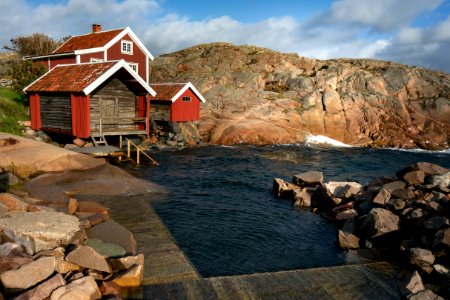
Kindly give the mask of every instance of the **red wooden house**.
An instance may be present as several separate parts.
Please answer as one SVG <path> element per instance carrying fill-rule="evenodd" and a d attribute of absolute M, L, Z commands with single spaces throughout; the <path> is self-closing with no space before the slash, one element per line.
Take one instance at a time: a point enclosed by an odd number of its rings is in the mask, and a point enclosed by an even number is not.
<path fill-rule="evenodd" d="M 186 83 L 165 83 L 149 84 L 156 93 L 156 95 L 150 97 L 151 106 L 150 111 L 151 118 L 156 121 L 184 122 L 195 121 L 199 119 L 200 115 L 200 103 L 205 101 L 204 97 L 199 92 L 190 82 Z"/>
<path fill-rule="evenodd" d="M 29 95 L 32 128 L 36 130 L 42 129 L 48 131 L 66 133 L 81 138 L 110 135 L 149 134 L 149 106 L 148 95 L 155 95 L 154 90 L 123 60 L 118 61 L 61 65 L 55 67 L 23 90 Z"/>
<path fill-rule="evenodd" d="M 92 24 L 92 32 L 88 34 L 71 37 L 51 54 L 42 56 L 28 57 L 24 59 L 31 59 L 33 62 L 42 64 L 50 70 L 60 64 L 77 64 L 81 63 L 94 62 L 124 60 L 129 63 L 133 70 L 136 71 L 148 84 L 150 75 L 149 62 L 155 58 L 152 55 L 129 27 L 118 29 L 105 31 L 101 31 L 101 26 L 97 24 Z"/>

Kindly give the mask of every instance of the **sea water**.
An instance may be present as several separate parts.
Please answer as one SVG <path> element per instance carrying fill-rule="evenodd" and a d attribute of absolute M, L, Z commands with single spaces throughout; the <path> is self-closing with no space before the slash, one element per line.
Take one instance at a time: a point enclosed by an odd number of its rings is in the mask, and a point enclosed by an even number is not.
<path fill-rule="evenodd" d="M 363 148 L 314 146 L 308 145 L 290 145 L 255 147 L 242 145 L 229 147 L 211 146 L 177 150 L 169 149 L 150 152 L 161 164 L 157 167 L 142 167 L 132 171 L 135 175 L 164 186 L 170 193 L 152 200 L 152 204 L 181 248 L 204 277 L 297 269 L 350 263 L 347 252 L 340 250 L 336 244 L 336 229 L 334 225 L 307 210 L 295 209 L 290 201 L 275 199 L 271 194 L 273 178 L 279 177 L 290 181 L 294 174 L 311 170 L 322 171 L 326 181 L 356 181 L 366 185 L 373 178 L 381 176 L 395 176 L 396 171 L 418 161 L 426 161 L 450 168 L 450 154 L 446 152 L 400 151 L 391 149 L 381 150 Z"/>

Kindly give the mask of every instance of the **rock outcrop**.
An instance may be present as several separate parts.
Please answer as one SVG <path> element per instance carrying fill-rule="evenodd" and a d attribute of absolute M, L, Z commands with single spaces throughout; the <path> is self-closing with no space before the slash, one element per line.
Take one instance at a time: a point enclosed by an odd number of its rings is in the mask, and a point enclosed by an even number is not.
<path fill-rule="evenodd" d="M 208 142 L 216 144 L 233 144 L 240 143 L 263 144 L 303 142 L 308 134 L 324 135 L 348 144 L 381 147 L 444 149 L 449 148 L 450 114 L 450 74 L 383 61 L 364 59 L 314 60 L 294 54 L 287 54 L 252 46 L 236 46 L 225 42 L 200 45 L 158 57 L 151 65 L 151 82 L 193 82 L 208 101 L 201 107 L 201 119 L 198 125 L 199 134 Z"/>
<path fill-rule="evenodd" d="M 449 271 L 450 253 L 450 182 L 442 179 L 435 183 L 435 178 L 445 179 L 450 170 L 433 164 L 421 162 L 417 163 L 397 172 L 397 179 L 385 177 L 373 180 L 365 187 L 355 183 L 348 182 L 322 183 L 323 175 L 316 171 L 314 175 L 322 180 L 316 180 L 316 186 L 312 188 L 307 181 L 301 180 L 307 173 L 295 175 L 292 180 L 295 184 L 288 183 L 278 177 L 274 179 L 274 195 L 279 198 L 291 200 L 295 207 L 311 208 L 315 212 L 319 212 L 329 220 L 333 220 L 338 228 L 337 242 L 341 248 L 346 250 L 363 248 L 367 251 L 374 250 L 379 253 L 387 255 L 382 259 L 392 259 L 404 269 L 399 275 L 401 290 L 406 299 L 441 299 L 450 297 Z M 309 201 L 302 199 L 307 192 Z M 280 194 L 280 187 L 284 188 Z"/>

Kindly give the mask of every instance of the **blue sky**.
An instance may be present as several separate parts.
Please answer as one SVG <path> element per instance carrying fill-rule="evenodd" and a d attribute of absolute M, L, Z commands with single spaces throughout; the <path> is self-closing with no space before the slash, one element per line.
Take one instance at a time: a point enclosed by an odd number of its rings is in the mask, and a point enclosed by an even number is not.
<path fill-rule="evenodd" d="M 450 72 L 450 0 L 333 0 L 305 1 L 283 0 L 274 1 L 240 0 L 219 1 L 131 0 L 43 0 L 0 0 L 0 44 L 4 45 L 13 37 L 41 32 L 56 38 L 90 32 L 90 23 L 101 23 L 104 30 L 130 26 L 153 54 L 157 55 L 174 51 L 201 43 L 218 41 L 261 46 L 284 52 L 295 52 L 305 56 L 322 59 L 346 57 L 383 59 Z"/>

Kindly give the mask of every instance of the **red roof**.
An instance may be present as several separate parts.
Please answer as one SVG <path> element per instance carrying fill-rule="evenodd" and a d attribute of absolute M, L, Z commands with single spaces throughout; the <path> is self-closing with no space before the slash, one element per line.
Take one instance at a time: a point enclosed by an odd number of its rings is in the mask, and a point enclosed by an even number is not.
<path fill-rule="evenodd" d="M 152 97 L 150 97 L 150 100 L 157 100 L 172 101 L 172 98 L 187 84 L 185 83 L 170 83 L 166 84 L 149 84 L 156 93 L 156 96 Z"/>
<path fill-rule="evenodd" d="M 123 28 L 114 30 L 100 32 L 77 36 L 73 36 L 62 45 L 53 52 L 53 54 L 69 53 L 73 52 L 77 50 L 81 50 L 93 48 L 103 47 L 114 38 L 124 30 Z"/>
<path fill-rule="evenodd" d="M 26 92 L 81 92 L 112 67 L 117 64 L 116 60 L 111 62 L 65 65 L 58 65 L 39 79 L 26 88 Z"/>

